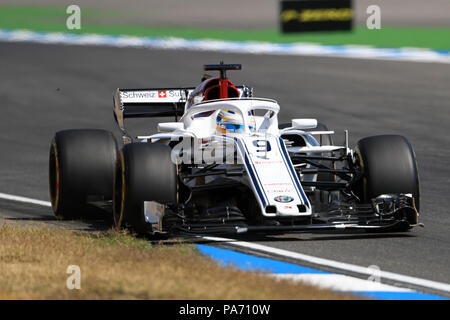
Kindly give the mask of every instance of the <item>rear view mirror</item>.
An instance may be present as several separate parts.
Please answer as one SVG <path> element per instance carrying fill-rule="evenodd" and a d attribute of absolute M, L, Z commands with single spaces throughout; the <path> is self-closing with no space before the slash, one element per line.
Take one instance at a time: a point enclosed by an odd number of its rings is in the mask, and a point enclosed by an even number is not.
<path fill-rule="evenodd" d="M 303 130 L 304 129 L 313 129 L 317 127 L 317 119 L 292 119 L 292 128 L 295 129 Z"/>
<path fill-rule="evenodd" d="M 176 130 L 180 130 L 184 129 L 184 123 L 182 122 L 167 122 L 165 123 L 159 123 L 157 129 L 158 127 L 158 132 L 171 132 Z"/>

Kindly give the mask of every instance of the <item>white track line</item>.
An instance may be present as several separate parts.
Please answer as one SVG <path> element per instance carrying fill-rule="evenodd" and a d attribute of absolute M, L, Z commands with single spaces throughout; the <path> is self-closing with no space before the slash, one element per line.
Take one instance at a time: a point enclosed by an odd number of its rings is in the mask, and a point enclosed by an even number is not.
<path fill-rule="evenodd" d="M 373 275 L 373 270 L 368 268 L 346 263 L 336 261 L 312 256 L 304 254 L 266 246 L 259 244 L 241 241 L 237 241 L 232 239 L 217 237 L 202 236 L 201 238 L 206 240 L 218 242 L 224 242 L 230 245 L 272 254 L 279 256 L 307 262 L 316 265 L 323 266 L 370 276 Z M 450 293 L 450 285 L 448 284 L 423 279 L 379 270 L 381 271 L 377 271 L 377 275 L 382 278 L 432 289 Z M 2 193 L 0 193 L 0 198 L 8 200 L 34 204 L 42 206 L 51 207 L 51 202 L 45 201 L 19 196 Z"/>
<path fill-rule="evenodd" d="M 355 265 L 322 258 L 312 256 L 300 253 L 285 250 L 271 247 L 259 244 L 235 240 L 226 238 L 202 236 L 201 238 L 206 240 L 220 242 L 224 242 L 229 245 L 254 250 L 292 259 L 303 261 L 316 265 L 328 267 L 335 269 L 361 274 L 369 276 L 373 275 L 373 271 L 369 268 Z M 436 290 L 450 293 L 450 285 L 448 284 L 394 273 L 380 270 L 381 271 L 377 271 L 377 275 L 381 278 L 422 287 Z"/>
<path fill-rule="evenodd" d="M 327 289 L 344 292 L 411 292 L 411 293 L 415 291 L 405 288 L 397 287 L 373 281 L 361 279 L 339 274 L 309 274 L 270 274 L 271 277 L 278 279 L 287 279 L 296 282 L 301 282 Z"/>
<path fill-rule="evenodd" d="M 20 202 L 29 203 L 38 205 L 42 206 L 51 207 L 51 202 L 38 200 L 30 198 L 19 196 L 2 193 L 0 193 L 0 198 L 3 199 Z"/>

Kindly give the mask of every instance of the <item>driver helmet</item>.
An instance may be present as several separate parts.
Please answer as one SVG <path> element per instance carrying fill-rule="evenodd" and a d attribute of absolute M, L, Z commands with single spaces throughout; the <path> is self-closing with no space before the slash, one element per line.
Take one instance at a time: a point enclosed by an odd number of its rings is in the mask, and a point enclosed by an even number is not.
<path fill-rule="evenodd" d="M 220 111 L 217 117 L 217 131 L 223 134 L 230 133 L 242 133 L 244 130 L 244 126 L 242 116 L 231 110 L 223 110 L 225 111 Z M 254 129 L 254 120 L 250 118 L 250 123 L 249 127 L 251 130 Z M 251 114 L 249 111 L 249 117 Z"/>

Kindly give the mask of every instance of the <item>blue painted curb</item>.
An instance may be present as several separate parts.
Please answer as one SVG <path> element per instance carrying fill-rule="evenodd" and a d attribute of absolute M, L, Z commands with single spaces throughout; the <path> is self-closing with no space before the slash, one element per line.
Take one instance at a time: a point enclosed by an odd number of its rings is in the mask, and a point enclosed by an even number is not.
<path fill-rule="evenodd" d="M 200 252 L 216 260 L 221 265 L 225 267 L 231 266 L 246 271 L 255 271 L 266 272 L 274 274 L 334 274 L 329 272 L 324 272 L 319 270 L 277 260 L 249 255 L 231 250 L 204 245 L 196 245 L 196 246 Z M 378 291 L 348 291 L 350 293 L 376 299 L 391 300 L 450 300 L 447 298 L 436 295 L 417 292 L 400 292 Z"/>

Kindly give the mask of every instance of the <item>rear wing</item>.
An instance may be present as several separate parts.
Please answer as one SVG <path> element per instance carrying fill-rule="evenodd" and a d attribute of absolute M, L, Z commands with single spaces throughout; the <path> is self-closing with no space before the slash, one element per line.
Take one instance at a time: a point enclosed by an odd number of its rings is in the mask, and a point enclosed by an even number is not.
<path fill-rule="evenodd" d="M 114 116 L 119 127 L 126 136 L 128 136 L 125 129 L 124 122 L 125 118 L 156 117 L 175 117 L 175 121 L 184 114 L 184 109 L 186 101 L 190 94 L 196 88 L 192 87 L 184 88 L 162 88 L 140 89 L 115 89 L 113 98 L 114 106 Z M 240 86 L 236 87 L 242 97 L 247 87 Z"/>
<path fill-rule="evenodd" d="M 161 88 L 159 89 L 116 89 L 114 93 L 114 112 L 118 122 L 126 118 L 147 117 L 156 117 L 181 116 L 184 111 L 184 105 L 186 101 L 186 98 L 195 88 L 180 88 L 176 89 L 170 88 Z"/>

